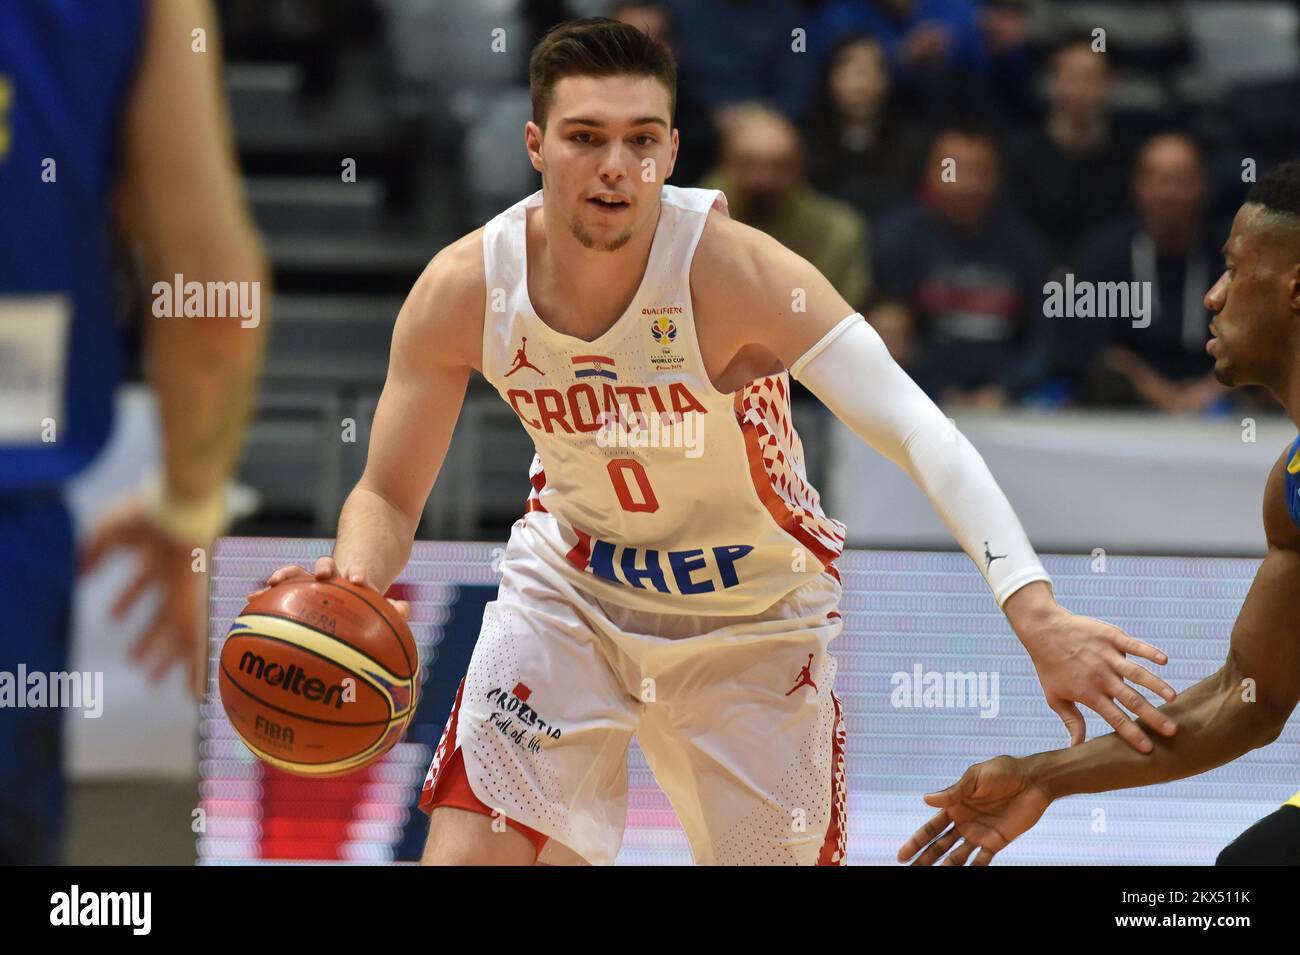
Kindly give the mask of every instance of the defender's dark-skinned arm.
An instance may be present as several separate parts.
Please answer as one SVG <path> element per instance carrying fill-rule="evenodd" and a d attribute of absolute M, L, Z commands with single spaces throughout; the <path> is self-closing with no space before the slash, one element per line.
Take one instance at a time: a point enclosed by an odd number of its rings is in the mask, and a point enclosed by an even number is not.
<path fill-rule="evenodd" d="M 1143 756 L 1112 733 L 1071 749 L 1038 754 L 1025 759 L 1032 778 L 1055 798 L 1078 793 L 1100 792 L 1148 785 L 1188 777 L 1222 765 L 1277 738 L 1300 697 L 1300 532 L 1291 524 L 1285 504 L 1284 459 L 1277 462 L 1269 476 L 1265 494 L 1264 518 L 1269 550 L 1256 575 L 1234 627 L 1227 661 L 1216 673 L 1182 693 L 1159 711 L 1175 719 L 1179 729 L 1171 738 L 1148 732 L 1155 750 Z"/>

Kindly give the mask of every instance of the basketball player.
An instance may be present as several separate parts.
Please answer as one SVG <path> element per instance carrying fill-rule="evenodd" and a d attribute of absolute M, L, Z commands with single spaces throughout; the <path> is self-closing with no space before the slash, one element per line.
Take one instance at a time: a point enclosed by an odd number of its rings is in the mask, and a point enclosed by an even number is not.
<path fill-rule="evenodd" d="M 1138 755 L 1112 734 L 1077 747 L 1018 758 L 1004 756 L 970 767 L 955 785 L 924 800 L 941 810 L 899 850 L 900 862 L 917 856 L 915 864 L 963 865 L 974 854 L 974 864 L 984 864 L 1035 823 L 1054 799 L 1077 793 L 1102 792 L 1175 780 L 1210 770 L 1277 739 L 1300 696 L 1300 642 L 1295 625 L 1300 616 L 1300 441 L 1298 437 L 1273 466 L 1264 491 L 1263 520 L 1268 549 L 1237 619 L 1224 666 L 1159 711 L 1182 727 L 1177 735 L 1159 741 L 1152 752 Z M 1257 384 L 1266 387 L 1300 426 L 1300 161 L 1290 161 L 1265 176 L 1252 189 L 1236 215 L 1223 251 L 1227 268 L 1203 298 L 1214 315 L 1207 345 L 1218 380 L 1228 386 Z M 1300 796 L 1298 792 L 1285 805 L 1250 828 L 1219 854 L 1218 864 L 1300 864 Z"/>
<path fill-rule="evenodd" d="M 193 548 L 209 549 L 228 524 L 224 503 L 255 396 L 267 326 L 214 317 L 148 318 L 142 335 L 159 414 L 162 474 L 102 513 L 86 534 L 79 567 L 75 530 L 63 486 L 96 459 L 110 436 L 127 339 L 117 300 L 112 235 L 119 226 L 136 248 L 145 289 L 158 280 L 268 283 L 265 255 L 242 194 L 221 79 L 216 14 L 208 0 L 121 0 L 110 5 L 73 0 L 6 0 L 0 4 L 0 608 L 0 674 L 67 672 L 74 587 L 78 574 L 92 571 L 110 551 L 131 551 L 137 566 L 110 611 L 120 617 L 153 592 L 160 596 L 130 654 L 155 679 L 180 666 L 196 699 L 206 686 L 206 576 L 193 571 Z M 18 707 L 0 701 L 0 864 L 53 864 L 59 862 L 64 798 L 62 744 L 66 713 L 52 706 Z M 201 29 L 211 51 L 200 55 L 192 48 Z"/>
<path fill-rule="evenodd" d="M 511 530 L 497 599 L 486 607 L 480 636 L 431 768 L 420 805 L 431 814 L 426 863 L 612 863 L 620 846 L 627 807 L 627 748 L 635 734 L 700 863 L 845 863 L 844 729 L 828 644 L 841 631 L 838 570 L 845 527 L 825 514 L 805 475 L 801 443 L 790 421 L 789 376 L 799 378 L 857 433 L 914 476 L 980 570 L 1035 662 L 1050 704 L 1080 741 L 1083 727 L 1076 700 L 1101 712 L 1135 747 L 1152 747 L 1113 698 L 1150 717 L 1154 712 L 1125 678 L 1172 698 L 1172 689 L 1124 654 L 1165 662 L 1163 653 L 1103 623 L 1071 615 L 1053 601 L 1049 580 L 1012 510 L 976 451 L 889 357 L 882 341 L 813 267 L 768 237 L 725 216 L 716 192 L 667 186 L 679 147 L 673 119 L 675 67 L 667 49 L 632 27 L 596 17 L 557 26 L 534 49 L 530 70 L 534 115 L 523 136 L 544 187 L 438 254 L 417 282 L 396 323 L 388 378 L 376 413 L 366 471 L 342 509 L 334 556 L 317 561 L 318 577 L 339 573 L 383 592 L 404 567 L 424 504 L 443 459 L 471 370 L 480 371 L 517 413 L 536 444 L 525 514 Z M 646 425 L 658 418 L 670 431 L 691 419 L 705 439 L 697 457 L 669 439 L 645 447 Z M 267 584 L 307 573 L 282 567 Z M 985 542 L 1000 559 L 985 563 Z"/>

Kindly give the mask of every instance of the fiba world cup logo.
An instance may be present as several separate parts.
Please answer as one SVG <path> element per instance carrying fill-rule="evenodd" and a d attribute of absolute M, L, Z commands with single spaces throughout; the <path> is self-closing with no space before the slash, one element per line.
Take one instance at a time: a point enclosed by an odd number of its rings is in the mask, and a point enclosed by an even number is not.
<path fill-rule="evenodd" d="M 674 341 L 677 335 L 677 329 L 675 323 L 669 318 L 665 316 L 658 316 L 652 320 L 651 333 L 655 342 L 662 346 L 668 346 Z"/>

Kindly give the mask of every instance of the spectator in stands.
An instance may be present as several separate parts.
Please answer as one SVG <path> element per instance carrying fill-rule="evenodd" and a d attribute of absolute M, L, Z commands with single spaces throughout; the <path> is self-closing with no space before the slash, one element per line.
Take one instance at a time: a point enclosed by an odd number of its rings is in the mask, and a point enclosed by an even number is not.
<path fill-rule="evenodd" d="M 705 182 L 706 187 L 722 189 L 728 198 L 732 217 L 767 233 L 815 265 L 854 308 L 862 309 L 869 289 L 869 258 L 867 248 L 867 223 L 850 206 L 817 193 L 805 180 L 802 146 L 797 130 L 783 116 L 757 103 L 739 107 L 723 137 L 721 168 Z"/>
<path fill-rule="evenodd" d="M 1049 345 L 1041 298 L 1047 267 L 1038 235 L 1000 202 L 1001 160 L 997 140 L 986 127 L 950 127 L 938 132 L 925 161 L 921 197 L 882 218 L 874 234 L 875 273 L 884 293 L 902 298 L 918 315 L 917 352 L 911 371 L 918 384 L 943 403 L 995 408 L 1028 395 L 1040 384 L 1049 367 Z"/>
<path fill-rule="evenodd" d="M 1012 124 L 1018 124 L 1032 118 L 1035 112 L 1034 70 L 1028 43 L 1030 33 L 1029 0 L 984 0 L 978 13 L 978 22 L 984 45 L 992 63 L 991 93 L 1000 100 Z"/>
<path fill-rule="evenodd" d="M 1079 256 L 1078 279 L 1094 282 L 1140 282 L 1149 290 L 1149 327 L 1134 327 L 1133 321 L 1113 318 L 1074 319 L 1081 332 L 1093 342 L 1084 382 L 1084 400 L 1111 405 L 1146 405 L 1169 411 L 1201 412 L 1227 394 L 1212 376 L 1212 361 L 1205 351 L 1210 316 L 1203 306 L 1203 296 L 1221 270 L 1220 242 L 1227 230 L 1210 225 L 1205 212 L 1209 192 L 1200 148 L 1191 136 L 1181 133 L 1159 133 L 1141 146 L 1132 184 L 1138 214 L 1099 229 L 1087 241 Z"/>
<path fill-rule="evenodd" d="M 976 5 L 968 0 L 833 0 L 822 9 L 813 32 L 819 59 L 843 34 L 865 32 L 878 39 L 884 50 L 895 82 L 911 109 L 950 120 L 953 109 L 990 111 L 995 106 L 994 89 L 1017 84 L 1027 86 L 1028 70 L 1023 40 L 1025 29 L 1016 29 L 1023 19 L 1022 5 L 1006 0 L 992 16 L 977 17 Z"/>
<path fill-rule="evenodd" d="M 793 121 L 800 121 L 806 107 L 815 68 L 806 51 L 796 48 L 795 29 L 807 31 L 810 18 L 791 0 L 663 0 L 671 14 L 672 46 L 679 63 L 679 82 L 689 85 L 713 115 L 716 123 L 721 129 L 731 108 L 743 102 L 763 101 Z"/>
<path fill-rule="evenodd" d="M 849 203 L 868 219 L 909 197 L 925 146 L 925 133 L 920 125 L 905 116 L 891 96 L 892 79 L 881 43 L 866 34 L 847 34 L 834 45 L 826 62 L 817 102 L 809 116 L 806 143 L 810 181 L 815 187 Z"/>
<path fill-rule="evenodd" d="M 1116 125 L 1110 106 L 1112 76 L 1107 54 L 1093 51 L 1090 37 L 1067 39 L 1055 49 L 1049 61 L 1047 73 L 1048 112 L 1040 126 L 1017 137 L 1012 151 L 1010 199 L 1048 241 L 1053 265 L 1070 265 L 1082 238 L 1127 204 L 1133 143 Z"/>
<path fill-rule="evenodd" d="M 913 368 L 916 351 L 917 323 L 913 309 L 902 299 L 873 295 L 865 310 L 869 322 L 881 338 L 891 356 L 900 367 L 909 371 Z"/>
<path fill-rule="evenodd" d="M 709 111 L 694 95 L 691 83 L 679 75 L 673 124 L 679 131 L 680 149 L 671 179 L 673 185 L 694 186 L 716 164 L 718 155 L 718 135 Z M 615 4 L 609 14 L 611 18 L 636 26 L 644 32 L 671 47 L 672 24 L 670 11 L 664 3 L 653 0 L 629 0 Z"/>

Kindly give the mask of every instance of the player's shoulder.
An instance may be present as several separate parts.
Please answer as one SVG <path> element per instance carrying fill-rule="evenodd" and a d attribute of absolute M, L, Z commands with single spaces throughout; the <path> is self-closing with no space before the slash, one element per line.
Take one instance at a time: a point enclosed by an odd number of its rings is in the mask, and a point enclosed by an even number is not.
<path fill-rule="evenodd" d="M 1300 437 L 1280 455 L 1271 470 L 1266 485 L 1263 510 L 1265 530 L 1270 547 L 1300 551 Z"/>
<path fill-rule="evenodd" d="M 487 296 L 483 246 L 484 228 L 480 227 L 443 248 L 431 259 L 414 284 L 403 308 L 401 317 L 418 337 L 438 341 L 439 352 L 455 354 L 473 367 L 477 367 L 481 356 L 482 325 Z"/>
<path fill-rule="evenodd" d="M 781 355 L 791 333 L 810 323 L 819 326 L 833 318 L 837 321 L 853 311 L 830 282 L 813 264 L 769 235 L 715 211 L 710 213 L 691 267 L 690 288 L 697 325 L 719 322 L 743 329 L 745 341 L 763 346 Z"/>
<path fill-rule="evenodd" d="M 436 297 L 444 306 L 451 305 L 460 309 L 486 300 L 486 282 L 483 249 L 484 227 L 480 227 L 446 246 L 433 256 L 413 288 L 425 297 Z"/>
<path fill-rule="evenodd" d="M 733 306 L 744 306 L 748 297 L 769 295 L 769 287 L 784 287 L 792 284 L 792 278 L 809 265 L 804 259 L 767 234 L 715 210 L 711 210 L 699 240 L 691 266 L 690 280 L 693 300 L 706 306 L 716 299 L 724 299 Z"/>

